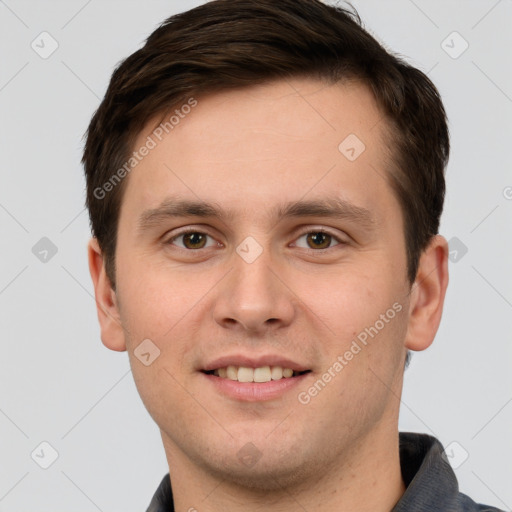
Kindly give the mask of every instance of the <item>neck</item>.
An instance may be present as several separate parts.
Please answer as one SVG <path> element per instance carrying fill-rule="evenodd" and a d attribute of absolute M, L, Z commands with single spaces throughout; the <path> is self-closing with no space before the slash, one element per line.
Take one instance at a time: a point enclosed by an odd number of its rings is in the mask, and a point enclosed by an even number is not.
<path fill-rule="evenodd" d="M 234 512 L 243 509 L 250 512 L 264 509 L 269 512 L 295 512 L 299 510 L 318 510 L 318 504 L 322 503 L 322 512 L 346 512 L 356 510 L 360 512 L 390 512 L 406 490 L 401 475 L 398 438 L 396 423 L 388 428 L 382 428 L 377 432 L 373 431 L 353 445 L 350 450 L 343 452 L 337 459 L 341 462 L 334 467 L 325 467 L 321 475 L 317 474 L 304 479 L 292 487 L 283 487 L 276 491 L 262 491 L 239 486 L 234 483 L 215 476 L 203 467 L 199 467 L 187 458 L 169 438 L 162 434 L 168 462 L 176 511 L 221 512 Z"/>

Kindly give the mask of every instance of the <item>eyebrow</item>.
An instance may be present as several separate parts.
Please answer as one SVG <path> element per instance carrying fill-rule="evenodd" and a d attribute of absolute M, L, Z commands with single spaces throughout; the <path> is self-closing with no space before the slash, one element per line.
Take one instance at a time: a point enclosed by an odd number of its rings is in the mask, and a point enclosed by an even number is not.
<path fill-rule="evenodd" d="M 276 221 L 287 218 L 310 217 L 328 217 L 336 219 L 351 221 L 369 229 L 375 226 L 376 221 L 371 211 L 340 198 L 325 198 L 316 200 L 301 200 L 274 206 L 267 214 L 270 219 L 274 218 Z M 190 217 L 205 218 L 217 218 L 224 222 L 232 221 L 237 216 L 237 212 L 225 210 L 217 204 L 196 200 L 186 200 L 172 197 L 164 200 L 157 208 L 145 210 L 140 216 L 138 222 L 138 228 L 142 231 L 153 227 L 170 218 Z"/>

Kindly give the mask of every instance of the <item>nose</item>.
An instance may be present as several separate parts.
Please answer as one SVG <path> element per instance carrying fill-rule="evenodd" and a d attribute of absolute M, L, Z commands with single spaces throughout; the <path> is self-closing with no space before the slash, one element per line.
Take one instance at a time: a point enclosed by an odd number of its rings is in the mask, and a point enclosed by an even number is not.
<path fill-rule="evenodd" d="M 234 255 L 234 267 L 218 289 L 213 312 L 215 321 L 222 327 L 241 331 L 249 331 L 253 334 L 262 334 L 282 328 L 291 324 L 296 310 L 294 303 L 294 296 L 286 282 L 286 277 L 272 261 L 267 250 L 263 252 L 256 260 L 249 263 L 241 257 Z"/>

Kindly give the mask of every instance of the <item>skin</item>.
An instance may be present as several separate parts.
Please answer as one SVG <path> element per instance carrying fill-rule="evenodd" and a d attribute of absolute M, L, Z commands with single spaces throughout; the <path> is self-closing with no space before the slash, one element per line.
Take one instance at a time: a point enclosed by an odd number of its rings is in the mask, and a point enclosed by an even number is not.
<path fill-rule="evenodd" d="M 96 239 L 89 244 L 89 263 L 95 290 L 103 344 L 114 351 L 128 350 L 136 385 L 147 409 L 160 428 L 171 477 L 176 510 L 225 511 L 264 509 L 268 511 L 316 510 L 320 501 L 323 511 L 390 511 L 404 492 L 398 453 L 398 416 L 406 350 L 424 350 L 432 343 L 440 322 L 448 279 L 446 239 L 436 235 L 421 257 L 417 278 L 412 288 L 408 280 L 401 208 L 385 177 L 390 163 L 385 136 L 387 127 L 369 90 L 357 83 L 332 85 L 308 79 L 276 82 L 199 98 L 197 106 L 148 154 L 127 179 L 118 226 L 115 292 L 106 276 L 102 254 Z M 252 355 L 277 354 L 306 365 L 311 370 L 294 389 L 270 401 L 243 402 L 220 394 L 199 370 L 210 360 L 231 353 Z M 272 216 L 273 207 L 290 201 L 340 198 L 369 211 L 372 223 L 320 215 L 289 218 Z M 307 405 L 298 402 L 297 393 L 309 389 L 350 346 L 359 333 L 371 326 L 397 302 L 402 308 Z M 140 228 L 142 213 L 156 209 L 170 197 L 210 202 L 234 214 L 229 218 L 164 217 Z M 351 132 L 364 142 L 366 150 L 352 163 L 337 148 Z M 162 351 L 150 366 L 143 365 L 134 355 L 135 348 L 147 337 Z M 259 258 L 248 264 L 235 250 L 250 235 L 262 248 Z M 184 226 L 208 235 L 205 248 L 193 249 L 189 239 L 176 236 Z M 260 459 L 250 466 L 239 461 L 239 450 L 250 442 Z M 330 233 L 321 252 L 310 239 L 321 227 Z M 141 147 L 154 128 L 154 122 L 142 131 L 134 147 Z"/>

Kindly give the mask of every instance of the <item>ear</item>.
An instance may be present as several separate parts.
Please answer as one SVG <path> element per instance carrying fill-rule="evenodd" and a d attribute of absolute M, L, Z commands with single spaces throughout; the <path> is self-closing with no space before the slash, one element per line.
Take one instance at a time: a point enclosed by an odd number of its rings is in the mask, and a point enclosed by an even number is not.
<path fill-rule="evenodd" d="M 108 348 L 115 351 L 125 351 L 126 349 L 124 334 L 121 324 L 115 292 L 105 271 L 104 258 L 96 238 L 92 238 L 88 245 L 88 254 L 89 268 L 94 287 L 97 312 L 100 325 L 102 342 Z"/>
<path fill-rule="evenodd" d="M 409 318 L 408 328 L 405 343 L 406 348 L 416 351 L 422 351 L 429 347 L 432 343 L 439 326 L 441 319 L 445 296 L 448 284 L 448 244 L 445 238 L 440 235 L 435 235 L 420 257 L 416 279 L 411 289 L 410 297 Z"/>

